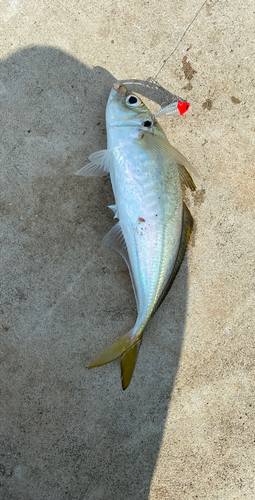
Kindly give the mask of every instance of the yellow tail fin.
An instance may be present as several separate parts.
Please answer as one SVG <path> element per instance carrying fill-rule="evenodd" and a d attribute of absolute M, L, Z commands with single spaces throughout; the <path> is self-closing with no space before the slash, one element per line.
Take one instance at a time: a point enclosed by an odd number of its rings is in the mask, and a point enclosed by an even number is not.
<path fill-rule="evenodd" d="M 139 339 L 137 339 L 130 335 L 131 331 L 123 337 L 113 344 L 108 348 L 97 356 L 88 366 L 89 369 L 96 367 L 101 366 L 110 362 L 122 356 L 121 361 L 122 387 L 124 391 L 127 388 L 131 380 L 135 366 L 138 353 L 141 341 L 141 335 Z"/>
<path fill-rule="evenodd" d="M 121 360 L 121 365 L 122 387 L 124 391 L 128 386 L 131 380 L 134 370 L 141 341 L 139 341 L 129 349 L 123 353 Z"/>

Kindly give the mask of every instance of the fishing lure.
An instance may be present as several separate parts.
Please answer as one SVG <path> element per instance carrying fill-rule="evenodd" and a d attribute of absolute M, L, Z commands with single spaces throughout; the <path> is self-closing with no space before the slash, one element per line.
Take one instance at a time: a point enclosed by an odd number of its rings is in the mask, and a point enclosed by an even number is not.
<path fill-rule="evenodd" d="M 160 116 L 170 116 L 174 117 L 182 115 L 189 109 L 190 105 L 188 102 L 179 101 L 170 104 L 162 108 L 152 115 L 153 119 L 157 118 Z"/>

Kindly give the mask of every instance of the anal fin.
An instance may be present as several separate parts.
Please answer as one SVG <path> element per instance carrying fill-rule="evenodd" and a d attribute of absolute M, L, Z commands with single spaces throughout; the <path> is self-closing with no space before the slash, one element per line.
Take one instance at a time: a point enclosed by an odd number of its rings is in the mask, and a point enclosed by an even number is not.
<path fill-rule="evenodd" d="M 182 261 L 184 257 L 187 246 L 193 227 L 193 219 L 191 214 L 185 203 L 183 201 L 183 210 L 182 229 L 179 248 L 175 263 L 171 273 L 164 289 L 153 309 L 152 313 L 152 317 L 153 316 L 162 303 L 169 291 L 179 270 Z"/>
<path fill-rule="evenodd" d="M 121 227 L 121 223 L 119 222 L 112 227 L 112 228 L 106 235 L 103 239 L 104 244 L 111 247 L 121 255 L 125 261 L 128 267 L 131 278 L 133 288 L 136 300 L 137 306 L 139 309 L 139 301 L 136 284 L 132 269 L 124 235 Z"/>

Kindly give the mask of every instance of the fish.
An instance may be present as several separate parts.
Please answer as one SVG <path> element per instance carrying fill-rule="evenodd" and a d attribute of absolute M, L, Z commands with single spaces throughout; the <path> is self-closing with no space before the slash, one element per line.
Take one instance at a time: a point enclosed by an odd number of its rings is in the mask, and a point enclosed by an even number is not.
<path fill-rule="evenodd" d="M 137 319 L 132 329 L 121 338 L 93 359 L 89 365 L 89 369 L 109 363 L 117 358 L 121 358 L 121 375 L 123 391 L 129 386 L 134 370 L 145 327 L 160 306 L 170 289 L 183 259 L 193 226 L 193 218 L 183 199 L 184 188 L 187 187 L 194 191 L 196 186 L 189 172 L 197 173 L 188 160 L 175 148 L 170 144 L 162 128 L 139 96 L 131 91 L 122 82 L 116 82 L 111 89 L 106 109 L 107 149 L 91 154 L 89 158 L 90 162 L 76 173 L 85 177 L 110 175 L 115 201 L 110 207 L 118 221 L 103 239 L 103 243 L 111 247 L 123 257 L 129 270 L 137 306 Z"/>

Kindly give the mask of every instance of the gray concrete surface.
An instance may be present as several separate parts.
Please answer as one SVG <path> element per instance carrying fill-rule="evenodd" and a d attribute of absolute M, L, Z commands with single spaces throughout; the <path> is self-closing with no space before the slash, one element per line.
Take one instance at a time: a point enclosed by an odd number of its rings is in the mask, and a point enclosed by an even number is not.
<path fill-rule="evenodd" d="M 1 246 L 0 367 L 0 500 L 176 500 L 189 499 L 226 500 L 255 499 L 254 400 L 254 131 L 255 74 L 254 69 L 254 2 L 209 0 L 158 78 L 167 99 L 170 91 L 190 101 L 191 109 L 182 118 L 161 120 L 171 142 L 184 153 L 200 172 L 196 194 L 187 194 L 187 201 L 196 223 L 189 250 L 171 292 L 147 328 L 132 383 L 126 392 L 122 393 L 118 361 L 99 369 L 87 370 L 88 361 L 132 327 L 136 317 L 135 302 L 130 281 L 124 262 L 100 242 L 112 225 L 112 214 L 106 207 L 114 201 L 109 179 L 83 179 L 73 174 L 86 163 L 89 154 L 106 146 L 104 115 L 106 102 L 111 86 L 116 79 L 137 79 L 142 81 L 156 74 L 163 61 L 176 45 L 201 4 L 194 0 L 112 2 L 3 0 L 0 5 L 1 40 L 0 47 L 1 162 L 0 221 Z M 141 86 L 148 98 L 160 101 L 159 93 Z"/>

